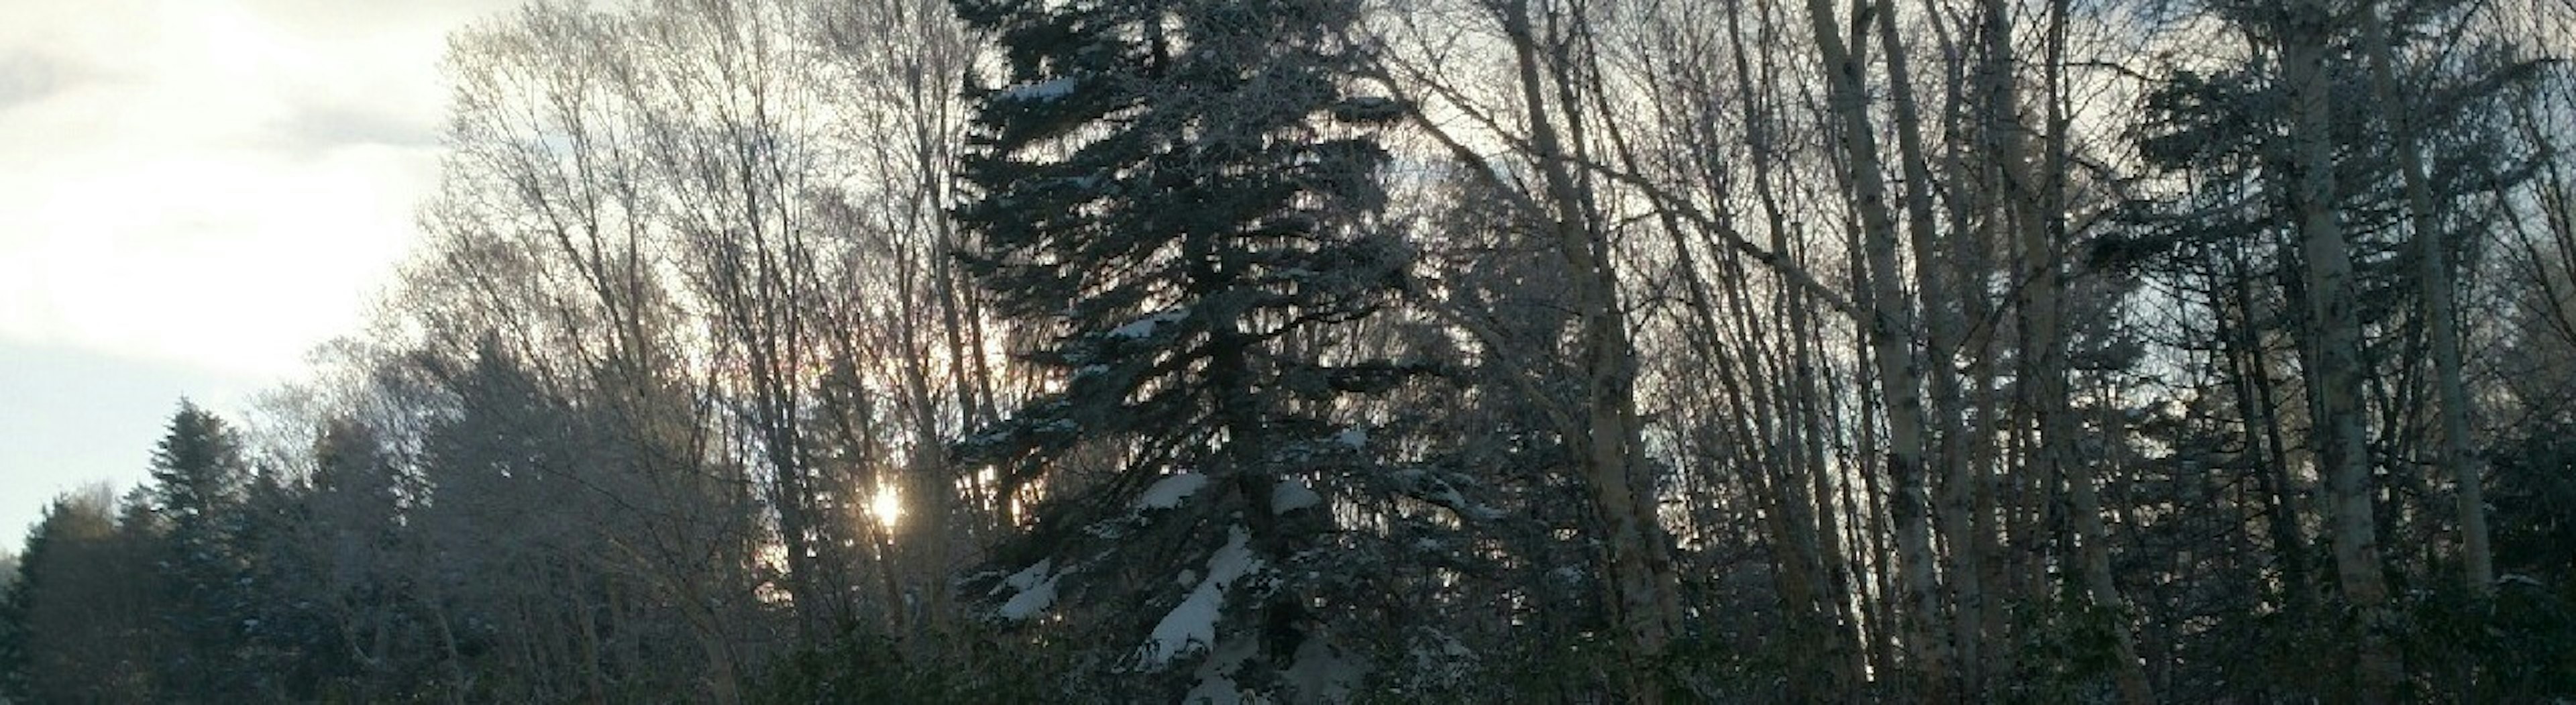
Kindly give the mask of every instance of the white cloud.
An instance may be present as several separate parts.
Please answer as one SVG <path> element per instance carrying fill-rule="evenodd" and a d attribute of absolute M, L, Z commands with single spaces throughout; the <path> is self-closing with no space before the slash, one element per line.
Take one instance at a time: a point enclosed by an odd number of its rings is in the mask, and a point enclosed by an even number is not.
<path fill-rule="evenodd" d="M 438 73 L 447 33 L 514 2 L 291 0 L 92 1 L 0 0 L 0 99 L 0 338 L 192 363 L 240 374 L 274 378 L 296 369 L 307 347 L 355 327 L 367 294 L 380 284 L 413 235 L 413 209 L 435 184 L 436 138 L 447 93 Z"/>

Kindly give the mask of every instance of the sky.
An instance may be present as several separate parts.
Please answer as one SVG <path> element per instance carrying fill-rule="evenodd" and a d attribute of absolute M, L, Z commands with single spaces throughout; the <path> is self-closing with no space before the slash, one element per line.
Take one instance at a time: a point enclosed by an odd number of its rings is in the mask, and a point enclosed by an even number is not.
<path fill-rule="evenodd" d="M 439 71 L 448 33 L 516 5 L 518 0 L 0 0 L 0 185 L 0 550 L 12 550 L 50 497 L 95 481 L 122 489 L 146 478 L 150 453 L 182 396 L 236 420 L 250 409 L 256 394 L 296 378 L 315 346 L 354 331 L 414 238 L 414 209 L 434 187 L 446 88 Z"/>

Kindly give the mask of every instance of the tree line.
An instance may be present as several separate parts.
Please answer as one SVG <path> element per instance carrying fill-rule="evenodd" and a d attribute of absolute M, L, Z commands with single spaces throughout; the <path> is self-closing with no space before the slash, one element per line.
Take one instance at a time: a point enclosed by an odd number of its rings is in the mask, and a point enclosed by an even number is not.
<path fill-rule="evenodd" d="M 2576 132 L 2575 7 L 2562 0 L 1745 0 L 634 0 L 536 3 L 454 36 L 443 175 L 412 255 L 368 328 L 326 348 L 309 376 L 235 421 L 182 401 L 140 487 L 55 498 L 0 592 L 0 696 L 24 702 L 883 702 L 2524 701 L 2576 696 L 2576 188 L 2564 143 Z"/>

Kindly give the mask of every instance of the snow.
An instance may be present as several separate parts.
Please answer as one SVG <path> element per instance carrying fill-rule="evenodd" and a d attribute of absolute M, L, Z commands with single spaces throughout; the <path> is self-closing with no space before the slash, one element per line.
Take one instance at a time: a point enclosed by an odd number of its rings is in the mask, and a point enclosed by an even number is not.
<path fill-rule="evenodd" d="M 1394 474 L 1395 479 L 1407 486 L 1406 491 L 1414 496 L 1439 506 L 1447 508 L 1461 517 L 1483 520 L 1494 520 L 1504 516 L 1501 512 L 1492 508 L 1473 503 L 1445 480 L 1417 469 L 1405 469 Z"/>
<path fill-rule="evenodd" d="M 1285 514 L 1290 512 L 1315 506 L 1321 503 L 1322 497 L 1297 478 L 1282 478 L 1274 485 L 1270 500 L 1270 509 L 1275 514 Z"/>
<path fill-rule="evenodd" d="M 1059 77 L 1035 83 L 1013 86 L 1000 91 L 999 96 L 1002 100 L 1023 101 L 1051 101 L 1070 95 L 1075 87 L 1075 81 L 1068 77 Z"/>
<path fill-rule="evenodd" d="M 1108 335 L 1112 337 L 1126 339 L 1141 339 L 1151 336 L 1160 326 L 1178 322 L 1186 317 L 1186 310 L 1175 309 L 1158 313 L 1135 320 L 1111 330 Z"/>
<path fill-rule="evenodd" d="M 1455 661 L 1471 658 L 1474 654 L 1464 643 L 1445 633 L 1436 632 L 1432 635 L 1440 642 L 1440 652 L 1443 657 Z"/>
<path fill-rule="evenodd" d="M 1031 588 L 1017 594 L 997 610 L 997 614 L 1004 619 L 1014 621 L 1024 620 L 1044 612 L 1056 600 L 1058 576 L 1050 576 Z"/>
<path fill-rule="evenodd" d="M 1368 433 L 1363 429 L 1355 427 L 1340 431 L 1335 438 L 1338 443 L 1355 449 L 1364 447 L 1368 440 Z"/>
<path fill-rule="evenodd" d="M 1137 509 L 1168 509 L 1178 506 L 1180 502 L 1195 493 L 1207 483 L 1206 476 L 1191 472 L 1184 471 L 1171 474 L 1151 485 L 1135 502 Z"/>
<path fill-rule="evenodd" d="M 1413 640 L 1408 649 L 1413 663 L 1412 673 L 1417 677 L 1425 677 L 1434 682 L 1453 681 L 1467 674 L 1477 660 L 1476 654 L 1463 643 L 1446 633 L 1431 628 L 1426 634 Z"/>
<path fill-rule="evenodd" d="M 1158 623 L 1142 653 L 1144 660 L 1151 665 L 1160 666 L 1187 652 L 1214 643 L 1215 624 L 1223 605 L 1223 588 L 1212 579 L 1202 583 Z"/>
<path fill-rule="evenodd" d="M 1173 659 L 1193 651 L 1213 647 L 1215 643 L 1215 627 L 1224 605 L 1225 593 L 1232 584 L 1263 565 L 1249 547 L 1250 534 L 1246 529 L 1236 526 L 1231 529 L 1228 543 L 1213 554 L 1208 561 L 1208 575 L 1156 625 L 1148 641 L 1140 650 L 1139 658 L 1150 669 L 1166 665 Z"/>
<path fill-rule="evenodd" d="M 1261 567 L 1262 563 L 1249 547 L 1250 533 L 1240 525 L 1230 528 L 1228 544 L 1217 551 L 1209 560 L 1209 583 L 1217 584 L 1220 589 Z"/>
<path fill-rule="evenodd" d="M 1361 664 L 1347 658 L 1325 638 L 1306 638 L 1296 651 L 1292 664 L 1282 675 L 1299 702 L 1349 702 L 1365 673 Z"/>
<path fill-rule="evenodd" d="M 1210 658 L 1193 672 L 1195 685 L 1180 701 L 1186 705 L 1239 705 L 1245 702 L 1240 685 L 1233 678 L 1254 654 L 1255 648 L 1250 640 L 1238 637 L 1213 650 Z"/>
<path fill-rule="evenodd" d="M 996 611 L 1004 619 L 1014 621 L 1024 620 L 1043 612 L 1050 606 L 1057 596 L 1056 582 L 1060 576 L 1053 573 L 1052 558 L 1042 560 L 1006 578 L 996 591 L 1006 588 L 1018 591 Z"/>
<path fill-rule="evenodd" d="M 1029 589 L 1048 576 L 1052 570 L 1052 557 L 1040 561 L 1004 579 L 1004 586 L 1014 589 L 1023 590 Z"/>

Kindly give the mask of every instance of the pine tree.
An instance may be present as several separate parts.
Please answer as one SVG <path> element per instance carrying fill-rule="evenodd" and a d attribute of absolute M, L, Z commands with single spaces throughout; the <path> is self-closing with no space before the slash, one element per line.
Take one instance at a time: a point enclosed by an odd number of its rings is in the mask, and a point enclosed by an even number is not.
<path fill-rule="evenodd" d="M 250 567 L 240 545 L 250 476 L 236 432 L 223 419 L 183 399 L 151 461 L 152 503 L 168 530 L 162 542 L 161 574 L 168 592 L 168 626 L 177 639 L 161 672 L 173 688 L 197 698 L 243 697 L 240 669 L 233 663 L 252 596 L 243 587 Z"/>
<path fill-rule="evenodd" d="M 113 498 L 101 484 L 56 498 L 28 538 L 19 573 L 0 605 L 0 698 L 14 702 L 162 702 L 158 673 L 151 662 L 162 641 L 153 619 L 164 610 L 149 584 L 136 578 L 150 573 L 150 535 L 140 532 L 149 527 L 121 525 Z"/>
<path fill-rule="evenodd" d="M 31 529 L 21 552 L 10 557 L 5 586 L 0 586 L 0 700 L 16 702 L 28 699 L 30 682 L 29 622 L 35 565 L 44 557 L 48 544 L 46 525 L 41 524 Z M 52 523 L 50 513 L 46 524 Z"/>
<path fill-rule="evenodd" d="M 184 399 L 163 440 L 158 443 L 151 463 L 155 506 L 171 525 L 174 541 L 182 543 L 183 554 L 192 553 L 212 558 L 232 533 L 225 512 L 241 503 L 248 486 L 249 473 L 242 457 L 240 443 L 229 423 Z"/>
<path fill-rule="evenodd" d="M 2321 686 L 2363 703 L 2401 698 L 2407 665 L 2392 642 L 2406 599 L 2390 581 L 2404 545 L 2435 540 L 2413 510 L 2391 514 L 2387 488 L 2429 485 L 2407 430 L 2382 419 L 2464 407 L 2463 388 L 2416 391 L 2418 359 L 2457 352 L 2437 314 L 2457 293 L 2447 281 L 2453 256 L 2476 256 L 2475 231 L 2437 216 L 2507 191 L 2530 172 L 2491 124 L 2511 90 L 2533 78 L 2533 66 L 2507 47 L 2457 44 L 2441 36 L 2471 5 L 2448 0 L 2396 3 L 2384 27 L 2369 3 L 2228 1 L 2202 3 L 2209 15 L 2243 31 L 2255 50 L 2240 62 L 2167 67 L 2164 80 L 2145 96 L 2146 118 L 2134 137 L 2146 168 L 2161 175 L 2189 175 L 2190 191 L 2130 204 L 2136 230 L 2095 243 L 2096 264 L 2148 264 L 2168 276 L 2205 279 L 2216 307 L 2233 311 L 2235 332 L 2208 341 L 2245 359 L 2246 368 L 2228 372 L 2241 391 L 2244 447 L 2274 449 L 2249 461 L 2264 487 L 2270 542 L 2279 559 L 2281 599 L 2294 613 L 2310 611 L 2317 595 L 2336 598 L 2359 667 Z M 2273 380 L 2264 344 L 2277 333 L 2295 354 L 2318 501 L 2299 502 L 2302 482 L 2281 442 L 2294 427 L 2276 412 L 2257 414 Z M 2428 464 L 2468 476 L 2464 417 L 2441 418 Z M 2390 75 L 2412 44 L 2429 55 L 2403 68 L 2411 78 L 2401 87 Z M 2443 143 L 2443 164 L 2422 164 L 2422 139 Z M 2483 503 L 2473 501 L 2451 517 L 2471 526 L 2481 522 Z M 2311 541 L 2327 548 L 2310 579 Z M 2432 379 L 2459 381 L 2455 359 Z M 2311 537 L 2300 505 L 2320 519 Z M 2394 396 L 2367 392 L 2382 387 L 2411 388 Z M 2270 304 L 2292 315 L 2259 315 Z"/>
<path fill-rule="evenodd" d="M 1350 608 L 1329 596 L 1349 587 L 1349 566 L 1322 566 L 1334 531 L 1321 494 L 1368 491 L 1368 477 L 1426 487 L 1441 482 L 1426 472 L 1362 473 L 1374 449 L 1348 405 L 1396 386 L 1422 368 L 1341 344 L 1334 336 L 1386 307 L 1403 287 L 1410 253 L 1377 214 L 1386 200 L 1378 174 L 1389 158 L 1366 128 L 1397 114 L 1388 100 L 1349 95 L 1349 80 L 1365 53 L 1347 34 L 1360 4 L 1346 0 L 958 0 L 955 8 L 970 27 L 995 35 L 1008 60 L 1005 87 L 970 91 L 977 108 L 963 173 L 975 196 L 956 213 L 982 244 L 964 259 L 1000 309 L 1043 339 L 1026 357 L 1063 382 L 961 445 L 966 458 L 1001 468 L 1005 491 L 1047 495 L 1028 538 L 1002 551 L 1004 565 L 978 582 L 1008 620 L 1049 612 L 1110 620 L 1112 671 L 1168 672 L 1181 658 L 1196 661 L 1194 694 L 1231 696 L 1239 690 L 1326 698 L 1337 685 L 1287 676 L 1291 668 L 1344 658 L 1317 635 Z M 1149 587 L 1101 608 L 1053 607 L 1060 591 L 1080 597 L 1085 574 Z M 1111 689 L 1178 687 L 1147 677 Z"/>

